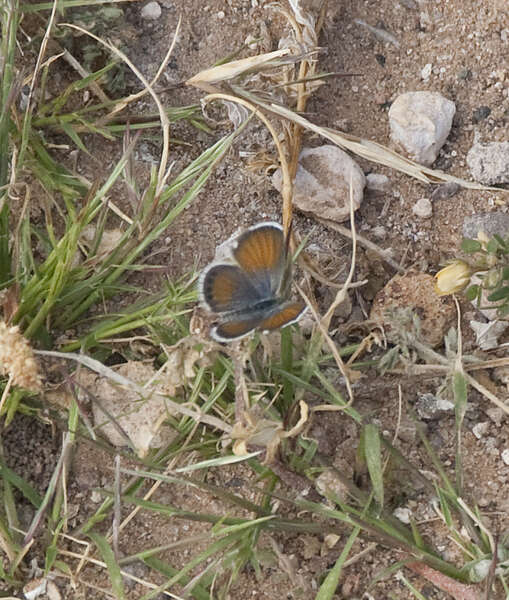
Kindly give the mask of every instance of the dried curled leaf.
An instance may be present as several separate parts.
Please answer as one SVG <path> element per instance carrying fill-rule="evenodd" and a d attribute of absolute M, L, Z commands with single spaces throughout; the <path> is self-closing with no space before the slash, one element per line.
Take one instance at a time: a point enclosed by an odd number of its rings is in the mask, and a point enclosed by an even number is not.
<path fill-rule="evenodd" d="M 230 80 L 250 70 L 257 69 L 265 65 L 274 59 L 284 56 L 289 53 L 289 49 L 281 49 L 276 51 L 233 61 L 204 70 L 195 75 L 186 81 L 186 85 L 192 85 L 198 87 L 204 83 L 216 83 L 222 81 Z"/>
<path fill-rule="evenodd" d="M 233 454 L 241 456 L 249 453 L 248 446 L 266 447 L 266 457 L 264 463 L 269 464 L 275 460 L 277 451 L 282 439 L 296 436 L 302 431 L 304 426 L 308 419 L 309 410 L 308 406 L 304 401 L 300 401 L 300 417 L 298 422 L 290 431 L 285 431 L 281 422 L 259 417 L 254 410 L 245 412 L 243 421 L 236 422 L 233 427 L 231 436 L 234 441 L 233 446 Z"/>

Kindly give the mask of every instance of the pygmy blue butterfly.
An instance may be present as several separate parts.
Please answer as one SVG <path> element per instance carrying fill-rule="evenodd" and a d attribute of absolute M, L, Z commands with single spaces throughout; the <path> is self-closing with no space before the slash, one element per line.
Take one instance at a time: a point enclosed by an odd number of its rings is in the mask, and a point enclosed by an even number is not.
<path fill-rule="evenodd" d="M 274 222 L 263 222 L 251 227 L 233 239 L 228 247 L 229 257 L 224 261 L 214 261 L 203 270 L 198 283 L 200 302 L 211 312 L 217 314 L 219 323 L 211 329 L 211 337 L 220 342 L 226 342 L 242 338 L 256 329 L 267 332 L 289 325 L 297 321 L 307 309 L 303 302 L 295 302 L 290 300 L 292 260 L 288 250 L 288 241 L 285 237 L 281 225 Z"/>

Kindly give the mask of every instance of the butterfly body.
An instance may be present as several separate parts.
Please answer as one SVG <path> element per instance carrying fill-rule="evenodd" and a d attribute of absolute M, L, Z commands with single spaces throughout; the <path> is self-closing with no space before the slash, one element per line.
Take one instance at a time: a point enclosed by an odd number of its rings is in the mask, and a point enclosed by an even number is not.
<path fill-rule="evenodd" d="M 229 341 L 243 337 L 255 329 L 272 330 L 295 322 L 305 310 L 305 305 L 300 302 L 292 302 L 288 299 L 291 280 L 291 263 L 282 227 L 278 223 L 266 222 L 251 227 L 234 240 L 230 248 L 230 261 L 212 262 L 202 273 L 199 280 L 199 290 L 201 303 L 210 311 L 217 314 L 219 318 L 219 324 L 212 329 L 211 336 L 218 341 Z"/>

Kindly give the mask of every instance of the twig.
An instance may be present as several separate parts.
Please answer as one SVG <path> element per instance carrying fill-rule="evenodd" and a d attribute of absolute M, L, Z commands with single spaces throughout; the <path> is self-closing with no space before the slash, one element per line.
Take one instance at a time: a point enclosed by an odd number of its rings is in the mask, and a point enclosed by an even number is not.
<path fill-rule="evenodd" d="M 395 260 L 390 257 L 388 252 L 383 249 L 360 234 L 356 233 L 356 240 L 358 244 L 376 253 L 388 264 L 395 270 L 400 273 L 404 273 L 405 271 Z M 349 239 L 353 239 L 353 234 L 348 228 L 333 221 L 319 217 L 316 217 L 319 222 L 328 227 L 336 231 Z"/>
<path fill-rule="evenodd" d="M 112 542 L 114 554 L 117 561 L 120 559 L 119 546 L 119 528 L 121 516 L 121 496 L 120 473 L 120 455 L 116 454 L 115 459 L 114 497 L 113 521 L 112 524 Z"/>
<path fill-rule="evenodd" d="M 451 595 L 456 600 L 479 600 L 480 596 L 480 589 L 476 586 L 464 584 L 432 568 L 421 562 L 410 562 L 405 564 L 405 567 L 421 576 L 432 583 L 441 590 Z"/>

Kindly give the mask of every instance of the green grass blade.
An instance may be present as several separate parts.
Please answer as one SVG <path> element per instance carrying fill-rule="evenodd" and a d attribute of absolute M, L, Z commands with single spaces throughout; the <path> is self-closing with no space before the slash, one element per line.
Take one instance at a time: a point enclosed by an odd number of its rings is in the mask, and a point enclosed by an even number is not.
<path fill-rule="evenodd" d="M 175 472 L 180 473 L 188 472 L 216 466 L 221 466 L 238 463 L 249 459 L 259 455 L 263 451 L 256 451 L 242 456 L 230 455 L 213 459 L 207 460 L 180 468 L 176 469 Z"/>
<path fill-rule="evenodd" d="M 96 545 L 107 567 L 109 574 L 113 592 L 118 600 L 126 600 L 123 582 L 120 567 L 116 560 L 113 552 L 105 537 L 95 532 L 89 532 L 88 535 Z"/>
<path fill-rule="evenodd" d="M 5 464 L 2 458 L 0 458 L 0 477 L 8 482 L 19 490 L 27 500 L 28 500 L 37 508 L 41 505 L 42 499 L 35 489 L 23 479 L 8 467 Z"/>
<path fill-rule="evenodd" d="M 398 576 L 399 581 L 402 581 L 407 587 L 411 592 L 416 599 L 419 600 L 429 600 L 424 596 L 406 579 L 403 574 L 400 574 L 399 578 Z"/>
<path fill-rule="evenodd" d="M 461 440 L 461 435 L 463 420 L 466 412 L 468 391 L 467 381 L 462 370 L 455 370 L 453 377 L 453 390 L 455 406 L 455 423 L 456 445 L 456 463 L 455 467 L 456 477 L 456 485 L 458 495 L 462 495 L 463 483 L 462 455 Z"/>
<path fill-rule="evenodd" d="M 80 137 L 76 132 L 71 125 L 62 122 L 61 125 L 62 129 L 67 136 L 71 139 L 78 148 L 90 156 L 90 153 L 84 144 Z"/>
<path fill-rule="evenodd" d="M 351 533 L 344 547 L 333 568 L 330 570 L 322 584 L 314 600 L 331 600 L 334 598 L 339 582 L 344 564 L 349 554 L 351 549 L 361 530 L 360 527 L 355 527 Z"/>
<path fill-rule="evenodd" d="M 4 285 L 11 277 L 11 258 L 9 246 L 9 205 L 8 192 L 5 187 L 9 181 L 9 174 L 11 155 L 9 151 L 9 140 L 11 124 L 10 112 L 12 104 L 16 96 L 15 73 L 16 39 L 20 15 L 18 0 L 13 0 L 9 3 L 4 3 L 2 7 L 0 53 L 2 60 L 0 98 L 0 286 Z"/>
<path fill-rule="evenodd" d="M 148 557 L 142 561 L 153 569 L 164 575 L 165 577 L 170 578 L 174 576 L 178 573 L 178 569 L 177 569 L 155 557 Z M 196 600 L 211 600 L 211 597 L 207 590 L 199 584 L 195 584 L 189 591 L 189 595 Z M 184 586 L 190 581 L 190 577 L 184 577 L 181 582 Z"/>
<path fill-rule="evenodd" d="M 192 559 L 177 573 L 161 586 L 154 590 L 143 596 L 140 600 L 151 600 L 157 596 L 161 592 L 182 581 L 184 577 L 198 565 L 211 557 L 214 557 L 225 550 L 229 546 L 230 546 L 241 536 L 242 532 L 239 534 L 233 534 L 217 541 L 210 545 L 207 549 L 196 556 Z"/>
<path fill-rule="evenodd" d="M 383 468 L 382 463 L 380 436 L 378 428 L 371 424 L 369 424 L 364 427 L 363 435 L 364 445 L 364 453 L 368 470 L 372 484 L 375 498 L 381 508 L 383 508 L 384 500 Z"/>

